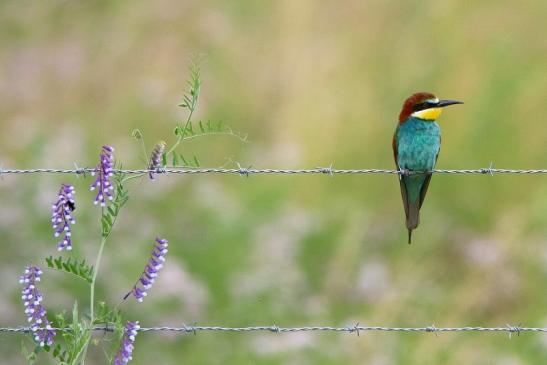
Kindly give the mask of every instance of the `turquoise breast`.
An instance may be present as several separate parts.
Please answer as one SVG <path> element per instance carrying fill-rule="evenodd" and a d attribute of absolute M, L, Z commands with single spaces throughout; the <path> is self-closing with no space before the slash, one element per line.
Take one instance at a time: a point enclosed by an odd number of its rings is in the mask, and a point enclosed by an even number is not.
<path fill-rule="evenodd" d="M 397 147 L 397 163 L 400 169 L 417 170 L 430 170 L 435 167 L 436 159 L 440 149 L 441 137 L 440 126 L 434 121 L 428 121 L 412 117 L 398 126 L 396 135 Z"/>

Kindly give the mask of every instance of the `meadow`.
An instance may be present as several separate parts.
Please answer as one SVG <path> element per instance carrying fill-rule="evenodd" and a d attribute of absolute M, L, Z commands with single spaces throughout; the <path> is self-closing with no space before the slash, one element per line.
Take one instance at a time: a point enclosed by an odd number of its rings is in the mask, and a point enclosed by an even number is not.
<path fill-rule="evenodd" d="M 135 128 L 141 131 L 148 151 L 160 138 L 173 145 L 173 128 L 187 117 L 187 110 L 177 106 L 183 94 L 192 57 L 201 59 L 202 89 L 194 120 L 220 122 L 248 136 L 246 142 L 223 134 L 185 141 L 180 150 L 207 167 L 302 168 L 394 168 L 391 140 L 403 100 L 415 91 L 430 91 L 440 97 L 462 100 L 466 103 L 446 110 L 439 120 L 443 135 L 437 168 L 457 169 L 489 167 L 522 169 L 547 168 L 547 54 L 545 1 L 342 1 L 173 1 L 18 2 L 0 1 L 0 166 L 7 168 L 95 166 L 102 144 L 115 146 L 117 159 L 127 168 L 146 168 L 139 143 L 130 135 Z M 145 178 L 129 184 L 130 198 L 105 249 L 96 297 L 117 305 L 141 271 L 155 236 L 168 237 L 171 249 L 165 266 L 145 303 L 122 303 L 123 318 L 140 320 L 143 326 L 192 324 L 230 326 L 274 325 L 283 326 L 327 325 L 430 326 L 547 326 L 547 175 L 434 175 L 412 245 L 408 245 L 398 181 L 394 175 L 163 175 L 152 182 Z M 409 364 L 502 364 L 507 365 L 542 364 L 547 358 L 547 335 L 527 332 L 509 339 L 507 334 L 461 333 L 426 334 L 392 333 L 338 334 L 309 332 L 292 334 L 254 333 L 138 334 L 132 364 Z M 0 175 L 1 286 L 0 291 L 0 327 L 25 325 L 18 278 L 25 266 L 55 252 L 56 241 L 50 227 L 50 207 L 61 183 L 72 183 L 77 190 L 76 224 L 73 229 L 74 253 L 92 261 L 100 241 L 100 212 L 92 205 L 91 178 L 80 175 Z M 41 285 L 48 311 L 71 310 L 75 299 L 85 307 L 88 293 L 80 282 L 46 269 Z M 0 364 L 25 364 L 20 348 L 25 336 L 0 333 Z M 89 364 L 103 364 L 108 342 L 89 348 Z M 49 364 L 45 355 L 38 363 Z"/>

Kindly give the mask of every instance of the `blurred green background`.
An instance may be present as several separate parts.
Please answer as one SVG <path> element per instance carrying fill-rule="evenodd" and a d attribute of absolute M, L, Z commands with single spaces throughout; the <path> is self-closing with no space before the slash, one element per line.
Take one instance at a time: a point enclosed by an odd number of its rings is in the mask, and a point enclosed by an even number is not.
<path fill-rule="evenodd" d="M 249 134 L 249 144 L 222 135 L 185 142 L 180 152 L 199 155 L 203 166 L 221 166 L 229 159 L 258 168 L 302 168 L 333 165 L 338 168 L 393 168 L 391 140 L 402 101 L 414 91 L 432 91 L 440 97 L 464 100 L 465 105 L 447 109 L 439 121 L 444 135 L 438 168 L 519 168 L 547 168 L 547 80 L 546 1 L 505 1 L 184 1 L 160 1 L 0 2 L 0 160 L 5 168 L 94 166 L 102 143 L 115 146 L 117 159 L 129 168 L 143 168 L 139 146 L 129 135 L 137 127 L 144 133 L 148 150 L 160 138 L 172 144 L 174 124 L 187 118 L 184 110 L 176 106 L 184 90 L 191 55 L 202 54 L 203 88 L 196 119 L 223 121 L 232 128 Z M 232 326 L 264 325 L 293 326 L 313 325 L 452 326 L 547 326 L 547 177 L 540 175 L 437 175 L 433 179 L 412 246 L 407 245 L 403 211 L 397 178 L 391 175 L 279 176 L 198 175 L 194 176 L 161 176 L 153 183 L 145 179 L 130 186 L 132 196 L 108 244 L 98 287 L 98 298 L 116 304 L 141 272 L 156 234 L 171 240 L 167 264 L 143 305 L 128 301 L 121 306 L 127 319 L 140 319 L 142 326 L 190 324 Z M 138 336 L 132 364 L 474 364 L 538 364 L 547 362 L 547 336 L 528 333 L 508 339 L 507 334 L 439 334 L 362 333 L 357 335 L 321 333 L 271 334 L 267 333 L 182 335 L 145 333 Z M 75 254 L 94 260 L 99 241 L 99 209 L 91 205 L 90 178 L 44 174 L 0 177 L 1 278 L 0 326 L 22 325 L 25 321 L 17 279 L 25 266 L 55 252 L 56 243 L 49 225 L 50 206 L 62 181 L 75 184 L 78 196 L 74 234 Z M 88 295 L 82 283 L 56 272 L 46 271 L 42 285 L 48 311 L 70 310 L 75 297 L 85 308 Z M 0 340 L 1 364 L 23 364 L 19 349 L 23 336 L 2 333 Z M 89 364 L 105 364 L 102 345 L 91 348 Z"/>

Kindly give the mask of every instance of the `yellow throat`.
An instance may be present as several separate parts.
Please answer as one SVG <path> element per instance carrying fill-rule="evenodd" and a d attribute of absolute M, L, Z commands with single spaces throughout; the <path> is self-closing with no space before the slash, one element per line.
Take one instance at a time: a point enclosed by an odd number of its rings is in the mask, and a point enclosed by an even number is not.
<path fill-rule="evenodd" d="M 424 110 L 417 111 L 411 114 L 412 117 L 419 118 L 425 120 L 435 120 L 440 116 L 442 112 L 442 108 L 437 108 L 433 107 L 435 108 L 424 109 Z"/>

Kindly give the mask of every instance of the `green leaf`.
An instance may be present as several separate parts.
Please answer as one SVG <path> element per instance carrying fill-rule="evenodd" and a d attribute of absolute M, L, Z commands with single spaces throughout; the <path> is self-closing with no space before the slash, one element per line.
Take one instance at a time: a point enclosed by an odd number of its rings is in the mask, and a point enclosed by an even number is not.
<path fill-rule="evenodd" d="M 113 216 L 107 213 L 105 214 L 104 214 L 103 218 L 105 221 L 109 226 L 112 225 L 113 220 Z"/>
<path fill-rule="evenodd" d="M 21 341 L 21 352 L 22 354 L 25 358 L 28 363 L 29 364 L 33 364 L 36 362 L 37 358 L 37 353 L 34 348 L 32 351 L 27 348 L 27 346 L 24 341 Z"/>
<path fill-rule="evenodd" d="M 134 129 L 131 134 L 133 138 L 135 138 L 137 140 L 141 140 L 143 137 L 142 132 L 138 129 Z"/>
<path fill-rule="evenodd" d="M 122 325 L 121 310 L 114 308 L 109 308 L 105 302 L 99 302 L 97 308 L 96 317 L 93 324 L 107 324 L 108 326 L 117 327 L 118 325 Z"/>
<path fill-rule="evenodd" d="M 172 162 L 173 166 L 178 166 L 178 157 L 176 153 L 173 153 L 172 156 Z"/>
<path fill-rule="evenodd" d="M 119 214 L 121 207 L 128 201 L 129 197 L 127 191 L 123 185 L 125 174 L 116 174 L 114 177 L 114 182 L 115 190 L 114 199 L 110 202 L 106 211 L 101 218 L 102 232 L 103 239 L 104 238 L 108 237 L 112 229 Z M 119 169 L 123 168 L 120 164 Z"/>
<path fill-rule="evenodd" d="M 65 312 L 64 311 L 56 314 L 55 313 L 54 319 L 54 323 L 56 326 L 57 327 L 62 328 L 66 326 Z"/>
<path fill-rule="evenodd" d="M 217 132 L 221 132 L 223 129 L 223 122 L 221 121 L 219 121 L 216 126 L 216 128 Z"/>
<path fill-rule="evenodd" d="M 62 256 L 54 259 L 50 256 L 49 258 L 46 258 L 47 266 L 50 268 L 69 273 L 89 283 L 93 282 L 92 281 L 93 271 L 93 266 L 87 264 L 84 259 L 79 260 L 77 259 L 69 258 L 65 260 Z"/>
<path fill-rule="evenodd" d="M 67 352 L 65 349 L 64 351 L 62 347 L 60 344 L 56 344 L 54 348 L 52 353 L 53 357 L 59 359 L 60 363 L 61 364 L 65 364 L 67 360 Z"/>
<path fill-rule="evenodd" d="M 61 256 L 54 260 L 54 261 L 57 268 L 58 269 L 62 269 L 62 265 L 63 259 Z"/>
<path fill-rule="evenodd" d="M 180 156 L 181 161 L 182 159 L 183 165 L 184 166 L 189 166 L 188 162 L 187 161 L 181 153 Z"/>
<path fill-rule="evenodd" d="M 193 135 L 195 134 L 194 132 L 192 123 L 191 122 L 187 124 L 187 126 L 186 130 L 189 134 Z"/>

